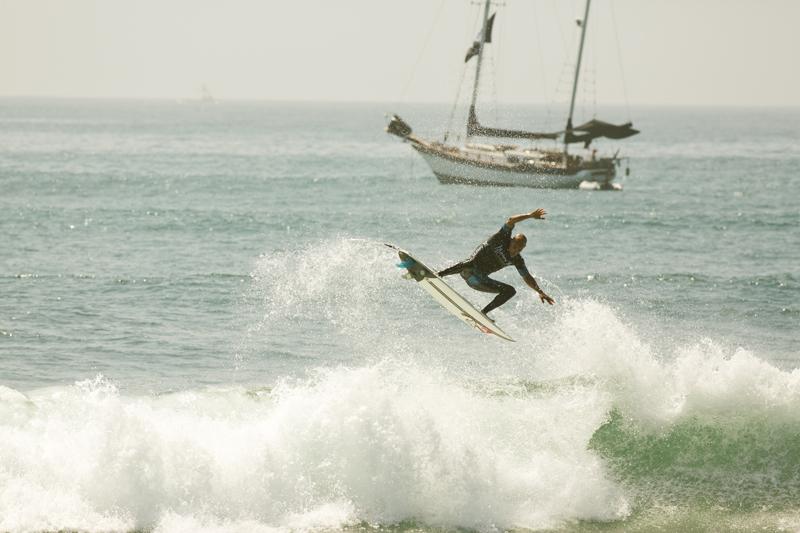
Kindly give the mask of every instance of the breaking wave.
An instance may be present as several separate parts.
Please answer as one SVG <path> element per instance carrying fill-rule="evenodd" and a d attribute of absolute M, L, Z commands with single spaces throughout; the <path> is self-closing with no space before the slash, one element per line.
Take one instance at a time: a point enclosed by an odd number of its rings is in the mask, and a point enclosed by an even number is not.
<path fill-rule="evenodd" d="M 263 257 L 252 274 L 253 323 L 244 345 L 268 344 L 296 335 L 308 321 L 331 336 L 317 350 L 338 350 L 335 364 L 313 366 L 303 377 L 285 377 L 262 387 L 216 387 L 163 394 L 129 395 L 122 386 L 100 376 L 70 385 L 25 392 L 0 387 L 0 531 L 60 530 L 245 531 L 302 530 L 415 524 L 419 526 L 493 530 L 558 528 L 577 523 L 619 521 L 659 506 L 792 511 L 800 506 L 800 371 L 779 370 L 746 349 L 726 347 L 709 339 L 686 345 L 658 338 L 658 331 L 645 331 L 605 302 L 563 299 L 555 309 L 518 296 L 496 315 L 519 342 L 505 343 L 474 333 L 456 320 L 447 320 L 427 298 L 391 269 L 392 253 L 372 242 L 340 240 Z M 258 353 L 243 349 L 245 359 Z"/>

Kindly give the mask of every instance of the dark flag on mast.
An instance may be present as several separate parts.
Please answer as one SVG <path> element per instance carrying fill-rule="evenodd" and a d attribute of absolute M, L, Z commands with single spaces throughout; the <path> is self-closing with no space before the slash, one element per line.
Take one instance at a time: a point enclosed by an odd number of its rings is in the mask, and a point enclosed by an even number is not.
<path fill-rule="evenodd" d="M 481 37 L 483 32 L 483 28 L 480 33 L 476 37 L 476 39 L 468 50 L 464 61 L 467 62 L 472 57 L 478 54 L 480 50 L 481 44 Z M 493 24 L 496 13 L 495 13 L 488 19 L 486 25 L 485 38 L 484 43 L 491 43 L 491 37 Z"/>

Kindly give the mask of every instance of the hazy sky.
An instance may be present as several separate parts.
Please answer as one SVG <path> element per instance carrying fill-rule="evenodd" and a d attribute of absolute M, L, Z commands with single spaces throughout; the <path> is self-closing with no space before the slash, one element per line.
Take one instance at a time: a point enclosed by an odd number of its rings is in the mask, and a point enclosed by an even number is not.
<path fill-rule="evenodd" d="M 77 97 L 197 98 L 204 83 L 218 99 L 369 101 L 453 101 L 461 79 L 464 55 L 477 31 L 478 4 L 465 0 L 0 0 L 0 96 L 31 95 Z M 588 27 L 584 97 L 614 103 L 684 105 L 800 105 L 800 0 L 594 0 Z M 503 101 L 544 102 L 559 100 L 568 89 L 578 30 L 573 20 L 582 16 L 583 0 L 503 0 L 496 10 L 495 41 L 490 47 L 485 90 Z"/>

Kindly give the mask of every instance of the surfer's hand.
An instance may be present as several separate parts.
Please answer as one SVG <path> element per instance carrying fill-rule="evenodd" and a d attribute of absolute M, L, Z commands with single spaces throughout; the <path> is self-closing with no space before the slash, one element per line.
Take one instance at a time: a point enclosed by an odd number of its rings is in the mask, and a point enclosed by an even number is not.
<path fill-rule="evenodd" d="M 533 211 L 530 213 L 530 217 L 536 219 L 545 219 L 546 213 L 546 211 L 542 208 L 540 208 Z"/>
<path fill-rule="evenodd" d="M 540 291 L 539 294 L 540 299 L 542 303 L 547 303 L 551 305 L 555 304 L 554 300 L 542 291 Z"/>

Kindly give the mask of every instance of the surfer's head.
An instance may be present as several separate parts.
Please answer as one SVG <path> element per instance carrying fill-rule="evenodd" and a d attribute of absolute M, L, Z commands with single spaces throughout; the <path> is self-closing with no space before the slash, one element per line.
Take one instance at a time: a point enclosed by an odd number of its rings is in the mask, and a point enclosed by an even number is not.
<path fill-rule="evenodd" d="M 517 255 L 523 250 L 527 243 L 527 237 L 523 234 L 518 234 L 511 238 L 508 249 L 509 253 L 512 257 Z"/>

